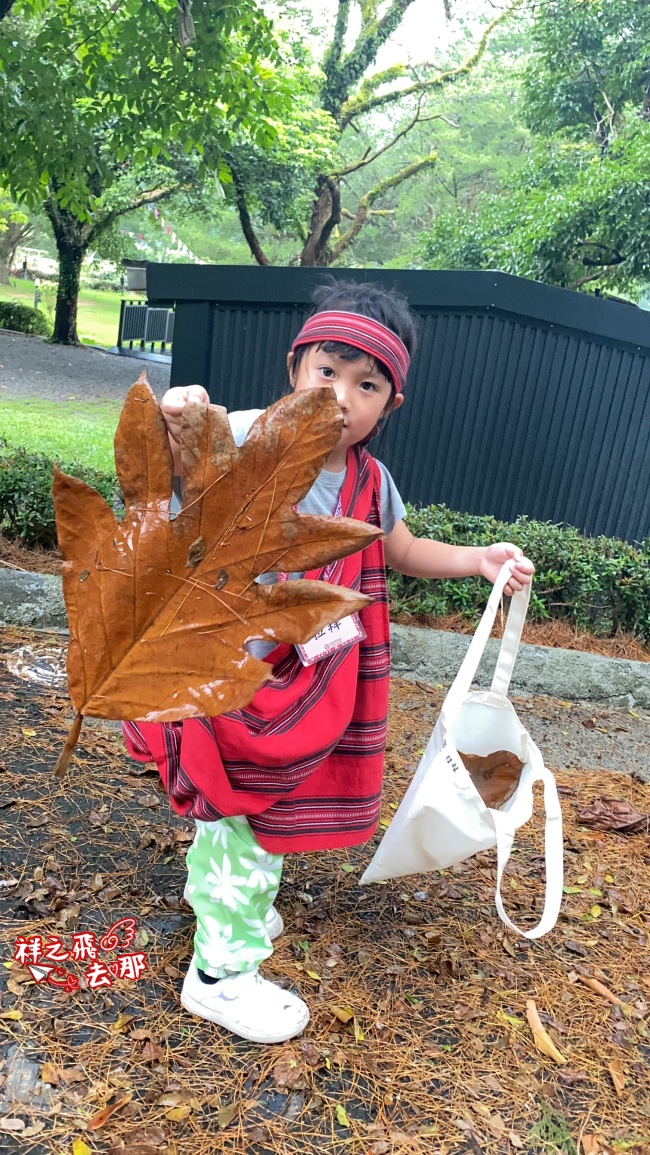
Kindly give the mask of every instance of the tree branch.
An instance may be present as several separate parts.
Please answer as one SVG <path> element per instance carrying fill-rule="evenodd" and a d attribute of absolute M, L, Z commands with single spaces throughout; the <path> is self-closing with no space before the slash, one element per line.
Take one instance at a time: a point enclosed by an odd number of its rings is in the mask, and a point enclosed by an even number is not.
<path fill-rule="evenodd" d="M 345 102 L 341 108 L 340 121 L 342 128 L 346 127 L 352 119 L 367 112 L 394 102 L 416 93 L 422 93 L 453 83 L 465 75 L 478 64 L 485 53 L 491 36 L 496 27 L 521 6 L 524 0 L 513 0 L 509 7 L 502 12 L 489 23 L 475 48 L 462 64 L 455 68 L 441 73 L 427 80 L 422 80 L 408 87 L 379 95 L 362 98 L 361 94 Z"/>
<path fill-rule="evenodd" d="M 308 239 L 303 248 L 300 259 L 300 265 L 304 267 L 322 266 L 328 263 L 328 245 L 333 229 L 339 224 L 341 217 L 340 189 L 337 180 L 322 174 L 318 180 Z"/>
<path fill-rule="evenodd" d="M 376 186 L 361 197 L 351 226 L 330 251 L 330 263 L 338 259 L 342 252 L 355 240 L 371 214 L 371 206 L 379 198 L 389 191 L 426 168 L 434 165 L 438 159 L 437 153 L 433 150 L 429 155 L 400 170 L 396 173 L 380 182 Z"/>
<path fill-rule="evenodd" d="M 402 138 L 418 123 L 424 124 L 437 119 L 444 120 L 448 123 L 453 123 L 443 114 L 435 114 L 421 119 L 419 105 L 416 114 L 408 124 L 394 136 L 394 138 L 371 155 L 368 154 L 369 149 L 360 160 L 347 166 L 336 175 L 340 178 L 347 176 L 372 163 L 396 144 Z"/>
<path fill-rule="evenodd" d="M 334 32 L 331 43 L 324 57 L 322 67 L 328 82 L 333 81 L 342 56 L 343 46 L 348 24 L 350 11 L 350 0 L 339 0 Z"/>
<path fill-rule="evenodd" d="M 95 220 L 88 234 L 88 242 L 89 246 L 121 216 L 136 210 L 144 205 L 152 203 L 158 203 L 190 186 L 179 183 L 170 186 L 144 192 L 135 197 L 128 203 L 107 212 Z"/>
<path fill-rule="evenodd" d="M 575 290 L 590 282 L 597 280 L 609 272 L 618 268 L 618 262 L 615 264 L 603 267 L 594 273 L 588 274 L 575 281 L 567 283 L 567 288 L 571 290 Z"/>
<path fill-rule="evenodd" d="M 325 72 L 326 80 L 321 93 L 323 107 L 337 120 L 352 88 L 361 79 L 368 68 L 374 61 L 379 50 L 402 21 L 404 14 L 415 0 L 392 0 L 390 6 L 380 19 L 373 18 L 369 23 L 363 25 L 362 30 L 354 46 L 346 58 L 342 58 L 342 40 L 340 46 L 337 40 L 339 21 L 337 16 L 337 24 L 332 45 L 327 55 Z M 350 0 L 340 0 L 339 17 L 342 8 L 346 8 L 345 23 L 347 28 L 347 10 Z"/>
<path fill-rule="evenodd" d="M 259 265 L 268 267 L 271 263 L 265 254 L 254 230 L 246 202 L 245 189 L 234 164 L 234 160 L 231 154 L 223 154 L 232 175 L 235 192 L 237 208 L 243 233 L 252 255 Z"/>

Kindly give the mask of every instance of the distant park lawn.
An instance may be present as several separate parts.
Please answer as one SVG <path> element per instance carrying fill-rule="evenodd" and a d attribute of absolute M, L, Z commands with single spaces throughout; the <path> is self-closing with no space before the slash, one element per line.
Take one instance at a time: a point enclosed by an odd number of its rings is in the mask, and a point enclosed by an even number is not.
<path fill-rule="evenodd" d="M 85 399 L 62 401 L 33 400 L 0 402 L 0 438 L 10 447 L 21 447 L 33 452 L 41 452 L 64 462 L 75 460 L 101 470 L 114 470 L 113 439 L 121 407 L 121 401 L 102 401 Z"/>
<path fill-rule="evenodd" d="M 113 347 L 117 344 L 120 308 L 120 295 L 109 290 L 105 291 L 88 289 L 83 289 L 79 297 L 78 314 L 78 329 L 80 341 L 98 344 L 105 347 Z M 16 300 L 27 304 L 34 305 L 35 284 L 28 280 L 12 279 L 10 286 L 0 285 L 0 299 Z M 41 310 L 53 319 L 55 296 L 54 286 L 49 282 L 44 281 L 41 286 Z M 142 296 L 133 299 L 143 301 Z"/>

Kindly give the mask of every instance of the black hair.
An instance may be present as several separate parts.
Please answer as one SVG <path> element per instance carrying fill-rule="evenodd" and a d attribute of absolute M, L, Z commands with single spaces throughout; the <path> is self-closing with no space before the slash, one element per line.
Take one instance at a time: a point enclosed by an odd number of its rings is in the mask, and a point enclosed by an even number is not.
<path fill-rule="evenodd" d="M 318 285 L 312 293 L 312 300 L 315 306 L 312 315 L 328 311 L 352 312 L 368 317 L 384 325 L 398 336 L 411 357 L 416 347 L 416 326 L 405 297 L 397 289 L 386 290 L 375 284 L 330 278 L 326 283 Z M 326 353 L 337 355 L 346 361 L 353 361 L 368 355 L 356 346 L 339 341 L 330 340 L 316 343 Z M 391 411 L 396 391 L 390 370 L 379 358 L 370 358 L 374 366 L 391 384 L 391 394 L 382 425 Z M 294 380 L 306 351 L 313 346 L 303 345 L 294 350 L 289 366 L 290 379 Z"/>

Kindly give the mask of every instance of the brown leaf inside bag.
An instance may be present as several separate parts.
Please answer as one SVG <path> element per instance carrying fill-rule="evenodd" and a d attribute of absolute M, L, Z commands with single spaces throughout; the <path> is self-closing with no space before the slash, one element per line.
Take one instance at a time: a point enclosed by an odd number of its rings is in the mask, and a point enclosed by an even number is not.
<path fill-rule="evenodd" d="M 524 764 L 511 751 L 500 750 L 484 756 L 459 752 L 460 757 L 469 773 L 474 785 L 486 806 L 493 809 L 500 809 L 513 795 L 518 787 Z"/>

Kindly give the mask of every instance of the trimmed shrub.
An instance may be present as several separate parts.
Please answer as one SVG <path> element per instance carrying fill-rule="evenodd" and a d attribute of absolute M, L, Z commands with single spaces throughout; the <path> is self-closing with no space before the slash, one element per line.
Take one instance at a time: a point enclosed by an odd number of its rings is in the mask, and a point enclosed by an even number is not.
<path fill-rule="evenodd" d="M 38 309 L 13 301 L 0 301 L 0 328 L 15 331 L 26 334 L 47 337 L 52 336 L 52 327 L 47 317 Z"/>
<path fill-rule="evenodd" d="M 0 529 L 6 537 L 20 540 L 24 545 L 55 549 L 57 542 L 52 493 L 53 460 L 44 454 L 30 453 L 23 449 L 9 449 L 5 447 L 0 454 Z M 58 462 L 59 467 L 65 472 L 82 479 L 101 493 L 118 513 L 122 505 L 118 481 L 114 474 L 93 469 L 77 462 L 69 463 Z"/>
<path fill-rule="evenodd" d="M 486 545 L 499 541 L 511 541 L 520 547 L 537 567 L 530 606 L 530 618 L 540 621 L 556 618 L 568 620 L 577 627 L 604 636 L 611 636 L 619 629 L 634 633 L 644 642 L 650 641 L 650 538 L 634 546 L 617 539 L 586 537 L 573 527 L 521 518 L 509 524 L 488 516 L 476 516 L 454 512 L 441 505 L 421 508 L 407 507 L 406 523 L 415 535 L 460 545 Z M 475 579 L 427 581 L 407 577 L 388 571 L 392 610 L 417 617 L 459 614 L 471 621 L 477 621 L 484 609 L 489 593 L 489 583 Z"/>

